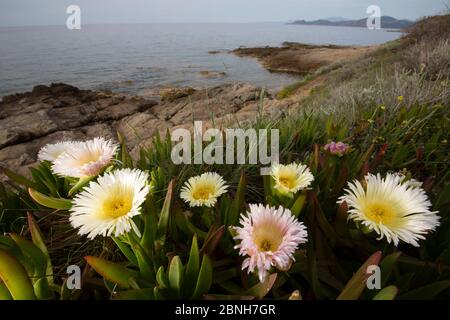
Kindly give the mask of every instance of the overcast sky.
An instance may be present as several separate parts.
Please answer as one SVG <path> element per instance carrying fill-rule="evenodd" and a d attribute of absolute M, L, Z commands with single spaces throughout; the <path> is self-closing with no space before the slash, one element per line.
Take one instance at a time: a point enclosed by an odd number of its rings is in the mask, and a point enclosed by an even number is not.
<path fill-rule="evenodd" d="M 366 10 L 369 5 L 377 4 L 381 9 L 383 15 L 389 15 L 398 18 L 405 18 L 414 20 L 425 15 L 432 15 L 444 10 L 446 5 L 450 0 L 68 0 L 0 0 L 0 26 L 41 25 L 52 25 L 65 24 L 67 16 L 66 11 L 67 6 L 74 4 L 81 6 L 82 24 L 120 23 L 188 22 L 246 22 L 287 21 L 299 19 L 314 19 L 332 17 L 359 18 L 367 17 Z"/>

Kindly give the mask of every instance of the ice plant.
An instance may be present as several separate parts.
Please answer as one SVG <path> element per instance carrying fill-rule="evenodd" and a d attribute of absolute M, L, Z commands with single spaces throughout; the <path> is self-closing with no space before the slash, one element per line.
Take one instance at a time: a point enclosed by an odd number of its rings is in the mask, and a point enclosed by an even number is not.
<path fill-rule="evenodd" d="M 73 141 L 61 141 L 63 142 L 59 142 L 52 144 L 48 144 L 41 148 L 38 154 L 38 160 L 42 162 L 44 161 L 48 161 L 53 162 L 60 156 L 66 152 L 66 151 L 75 146 L 79 142 Z"/>
<path fill-rule="evenodd" d="M 119 236 L 130 231 L 133 228 L 138 234 L 138 231 L 132 219 L 135 216 L 140 214 L 140 207 L 145 200 L 150 188 L 147 183 L 148 178 L 148 174 L 136 169 L 122 169 L 104 175 L 98 178 L 96 182 L 92 181 L 85 189 L 74 198 L 73 205 L 71 209 L 70 222 L 74 228 L 79 228 L 79 235 L 86 235 L 92 239 L 99 235 L 106 236 Z"/>
<path fill-rule="evenodd" d="M 350 146 L 342 142 L 337 142 L 332 141 L 331 143 L 327 144 L 324 146 L 324 150 L 328 151 L 330 154 L 335 155 L 342 156 L 346 154 L 350 151 Z"/>
<path fill-rule="evenodd" d="M 80 178 L 98 175 L 113 159 L 119 147 L 110 140 L 106 140 L 103 138 L 94 138 L 94 139 L 84 142 L 77 143 L 71 146 L 54 161 L 52 168 L 53 172 L 58 175 L 71 177 Z"/>
<path fill-rule="evenodd" d="M 214 172 L 208 172 L 201 175 L 190 178 L 184 185 L 181 190 L 180 197 L 192 207 L 198 207 L 202 206 L 209 207 L 213 207 L 216 203 L 218 198 L 227 191 L 228 187 L 222 177 L 218 174 Z"/>
<path fill-rule="evenodd" d="M 385 238 L 389 243 L 393 242 L 396 247 L 400 240 L 418 247 L 418 240 L 425 239 L 424 235 L 433 230 L 439 225 L 439 216 L 436 215 L 437 212 L 430 211 L 431 204 L 423 189 L 405 180 L 403 176 L 398 174 L 387 174 L 384 179 L 379 174 L 375 175 L 369 174 L 365 177 L 366 183 L 365 189 L 359 181 L 354 181 L 349 184 L 346 190 L 346 194 L 339 199 L 338 203 L 346 202 L 349 207 L 349 218 L 376 232 L 379 236 L 378 240 Z"/>
<path fill-rule="evenodd" d="M 307 242 L 307 234 L 306 227 L 293 216 L 290 210 L 282 207 L 277 208 L 258 204 L 249 205 L 250 210 L 246 215 L 242 215 L 240 221 L 241 226 L 234 228 L 237 234 L 233 239 L 241 241 L 236 247 L 241 255 L 246 257 L 242 265 L 242 270 L 248 269 L 248 273 L 257 271 L 260 282 L 263 282 L 268 275 L 270 268 L 274 267 L 284 271 L 289 269 L 291 264 L 294 259 L 293 255 L 300 244 Z"/>
<path fill-rule="evenodd" d="M 302 189 L 309 187 L 311 183 L 314 179 L 314 177 L 307 166 L 302 164 L 292 163 L 288 165 L 284 165 L 277 163 L 273 163 L 271 170 L 271 175 L 275 183 L 274 188 L 283 193 L 295 193 Z"/>

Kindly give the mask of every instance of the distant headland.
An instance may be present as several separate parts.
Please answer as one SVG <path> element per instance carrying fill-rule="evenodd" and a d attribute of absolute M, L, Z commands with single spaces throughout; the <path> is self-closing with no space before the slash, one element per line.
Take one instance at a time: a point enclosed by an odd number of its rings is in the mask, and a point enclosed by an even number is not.
<path fill-rule="evenodd" d="M 355 20 L 337 19 L 329 19 L 321 19 L 312 21 L 300 20 L 295 21 L 290 23 L 296 25 L 312 25 L 335 26 L 358 27 L 366 27 L 367 23 L 367 18 Z M 400 20 L 393 17 L 387 16 L 381 16 L 381 27 L 384 29 L 403 29 L 409 27 L 415 23 L 409 20 L 402 19 Z"/>

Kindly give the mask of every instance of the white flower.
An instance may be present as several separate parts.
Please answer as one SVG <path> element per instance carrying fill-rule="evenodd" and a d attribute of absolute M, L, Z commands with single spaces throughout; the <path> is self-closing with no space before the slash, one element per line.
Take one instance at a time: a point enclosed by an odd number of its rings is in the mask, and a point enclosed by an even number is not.
<path fill-rule="evenodd" d="M 271 170 L 271 175 L 275 182 L 275 189 L 276 189 L 283 193 L 295 193 L 302 189 L 309 187 L 311 183 L 314 179 L 314 177 L 307 166 L 302 164 L 292 163 L 288 165 L 284 165 L 277 163 L 273 163 Z"/>
<path fill-rule="evenodd" d="M 79 178 L 98 175 L 113 159 L 117 151 L 118 147 L 112 141 L 101 138 L 94 138 L 94 139 L 84 142 L 77 143 L 70 147 L 54 161 L 52 168 L 53 172 L 59 175 Z"/>
<path fill-rule="evenodd" d="M 424 235 L 433 230 L 438 226 L 440 217 L 436 215 L 437 212 L 430 211 L 431 204 L 423 189 L 414 184 L 403 180 L 405 178 L 397 174 L 387 174 L 384 179 L 379 175 L 368 174 L 365 178 L 367 186 L 365 190 L 359 181 L 355 181 L 349 184 L 345 195 L 341 197 L 338 203 L 346 202 L 349 207 L 349 218 L 373 230 L 380 236 L 378 241 L 385 237 L 389 244 L 392 241 L 396 247 L 400 240 L 418 247 L 418 240 L 425 239 Z"/>
<path fill-rule="evenodd" d="M 42 148 L 40 150 L 38 154 L 38 160 L 42 162 L 47 161 L 54 162 L 59 156 L 63 154 L 69 149 L 77 145 L 80 142 L 74 141 L 65 141 L 63 142 L 58 142 L 54 144 L 48 144 Z"/>
<path fill-rule="evenodd" d="M 146 198 L 149 191 L 149 187 L 147 183 L 148 178 L 148 174 L 139 170 L 123 169 L 112 173 L 108 173 L 98 178 L 97 182 L 92 181 L 85 189 L 74 198 L 71 210 L 70 221 L 74 228 L 79 228 L 79 235 L 86 235 L 92 239 L 98 235 L 107 236 L 119 236 L 130 231 L 132 227 L 139 235 L 139 232 L 131 218 L 140 214 L 140 208 Z"/>
<path fill-rule="evenodd" d="M 243 227 L 235 227 L 237 234 L 234 239 L 242 241 L 234 248 L 238 249 L 241 256 L 249 256 L 243 261 L 242 270 L 248 268 L 248 272 L 254 272 L 256 268 L 261 283 L 265 280 L 271 267 L 275 267 L 281 270 L 288 270 L 291 264 L 294 259 L 293 255 L 299 244 L 307 242 L 307 234 L 306 227 L 293 216 L 290 210 L 282 207 L 281 206 L 277 209 L 273 207 L 253 204 L 249 206 L 250 210 L 246 216 L 241 215 L 240 223 Z"/>
<path fill-rule="evenodd" d="M 201 206 L 212 207 L 216 204 L 217 200 L 222 194 L 226 193 L 228 187 L 222 177 L 218 174 L 214 172 L 208 172 L 201 175 L 190 178 L 181 189 L 180 197 L 192 207 Z"/>

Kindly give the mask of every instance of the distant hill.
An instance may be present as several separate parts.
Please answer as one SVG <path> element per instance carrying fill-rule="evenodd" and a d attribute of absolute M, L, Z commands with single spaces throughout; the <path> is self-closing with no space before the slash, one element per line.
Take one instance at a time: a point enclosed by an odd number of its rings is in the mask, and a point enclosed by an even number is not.
<path fill-rule="evenodd" d="M 333 22 L 338 22 L 347 21 L 351 20 L 343 17 L 329 17 L 324 19 L 325 20 L 327 20 Z"/>
<path fill-rule="evenodd" d="M 325 19 L 316 20 L 312 21 L 300 20 L 292 22 L 291 24 L 300 25 L 313 25 L 336 26 L 359 27 L 367 27 L 367 18 L 356 20 L 341 20 L 337 21 L 334 19 L 331 20 Z M 388 16 L 381 16 L 381 27 L 385 29 L 401 29 L 409 27 L 415 23 L 409 20 L 401 20 Z"/>

